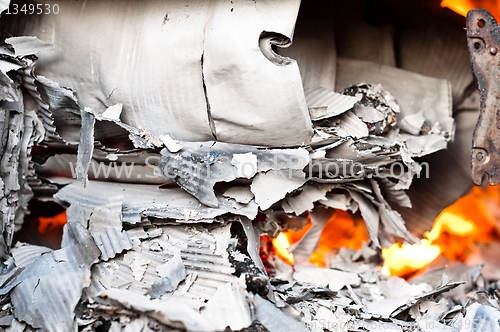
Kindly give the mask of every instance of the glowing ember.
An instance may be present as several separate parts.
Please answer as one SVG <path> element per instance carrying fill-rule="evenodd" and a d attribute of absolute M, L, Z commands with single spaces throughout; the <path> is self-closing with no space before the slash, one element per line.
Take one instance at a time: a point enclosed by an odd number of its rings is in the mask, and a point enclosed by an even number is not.
<path fill-rule="evenodd" d="M 497 0 L 441 0 L 441 6 L 449 8 L 462 16 L 466 16 L 467 12 L 472 9 L 477 8 L 482 8 L 486 9 L 494 16 L 498 19 L 500 18 L 500 2 Z"/>
<path fill-rule="evenodd" d="M 40 217 L 38 218 L 39 222 L 38 229 L 39 233 L 44 234 L 46 234 L 58 228 L 62 228 L 67 222 L 67 218 L 66 213 L 64 210 L 63 212 L 52 217 Z"/>

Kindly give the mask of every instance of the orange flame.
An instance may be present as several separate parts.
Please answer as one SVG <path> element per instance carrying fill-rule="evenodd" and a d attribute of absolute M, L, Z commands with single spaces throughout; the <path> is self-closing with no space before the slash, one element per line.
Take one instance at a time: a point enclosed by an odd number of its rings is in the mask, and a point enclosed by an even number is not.
<path fill-rule="evenodd" d="M 482 8 L 486 9 L 498 20 L 500 17 L 500 2 L 497 0 L 441 0 L 441 6 L 449 8 L 462 16 L 466 16 L 467 12 L 472 9 L 477 8 Z"/>
<path fill-rule="evenodd" d="M 348 212 L 337 210 L 328 221 L 322 231 L 317 248 L 310 256 L 309 261 L 317 266 L 326 267 L 327 265 L 328 256 L 334 253 L 336 249 L 343 247 L 350 248 L 357 250 L 361 249 L 363 242 L 368 242 L 368 233 L 364 223 L 360 218 L 356 219 Z M 277 255 L 286 262 L 293 265 L 295 261 L 293 255 L 287 251 L 290 245 L 299 241 L 311 226 L 311 221 L 304 228 L 298 231 L 289 231 L 279 234 L 272 242 Z"/>
<path fill-rule="evenodd" d="M 426 239 L 422 239 L 421 244 L 417 245 L 401 244 L 395 244 L 388 248 L 382 249 L 382 255 L 384 259 L 384 264 L 381 271 L 387 275 L 393 275 L 404 276 L 418 270 L 422 269 L 437 258 L 441 253 L 440 247 L 432 244 L 432 242 Z"/>
<path fill-rule="evenodd" d="M 39 222 L 38 229 L 39 233 L 42 234 L 46 234 L 58 228 L 62 228 L 67 222 L 67 218 L 65 210 L 56 216 L 48 217 L 38 217 Z"/>
<path fill-rule="evenodd" d="M 498 234 L 487 207 L 487 200 L 494 200 L 498 206 L 500 195 L 498 188 L 491 187 L 484 190 L 475 187 L 471 193 L 463 197 L 446 209 L 437 217 L 431 230 L 425 233 L 421 243 L 416 245 L 402 244 L 395 244 L 388 248 L 382 250 L 385 265 L 381 268 L 384 273 L 404 277 L 408 277 L 431 263 L 442 254 L 447 259 L 464 262 L 476 249 L 476 242 L 491 242 Z"/>
<path fill-rule="evenodd" d="M 389 275 L 395 275 L 408 278 L 414 275 L 429 265 L 439 257 L 454 261 L 466 263 L 468 259 L 478 252 L 478 245 L 500 239 L 500 187 L 489 187 L 483 190 L 475 186 L 471 193 L 461 198 L 454 204 L 447 208 L 437 217 L 431 230 L 425 233 L 421 243 L 416 245 L 402 244 L 395 244 L 388 248 L 381 250 L 384 261 L 382 271 Z M 322 267 L 328 266 L 328 257 L 336 252 L 337 248 L 346 247 L 359 250 L 364 242 L 368 242 L 368 235 L 365 224 L 357 217 L 343 211 L 336 211 L 329 220 L 323 229 L 317 249 L 310 255 L 309 262 Z M 293 265 L 295 260 L 293 254 L 289 253 L 287 249 L 302 238 L 312 224 L 310 223 L 299 231 L 290 231 L 282 233 L 272 241 L 274 249 L 280 258 L 289 264 Z"/>

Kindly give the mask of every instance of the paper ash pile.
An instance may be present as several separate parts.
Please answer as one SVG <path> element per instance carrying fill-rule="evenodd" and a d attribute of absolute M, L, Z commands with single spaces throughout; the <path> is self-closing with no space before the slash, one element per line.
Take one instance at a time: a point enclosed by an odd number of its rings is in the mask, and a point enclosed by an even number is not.
<path fill-rule="evenodd" d="M 411 243 L 419 240 L 406 229 L 404 219 L 390 205 L 412 206 L 406 192 L 415 176 L 427 172 L 415 159 L 446 148 L 454 133 L 450 82 L 387 66 L 351 59 L 335 59 L 335 87 L 304 86 L 296 61 L 276 53 L 273 48 L 290 45 L 300 1 L 265 2 L 177 1 L 120 2 L 121 15 L 109 15 L 115 0 L 60 3 L 60 14 L 45 15 L 32 24 L 26 24 L 27 15 L 0 17 L 13 34 L 0 49 L 1 163 L 1 216 L 0 325 L 8 331 L 96 331 L 307 331 L 372 330 L 370 323 L 401 331 L 427 331 L 430 324 L 445 331 L 464 327 L 464 322 L 480 318 L 483 325 L 499 319 L 497 298 L 480 293 L 468 305 L 464 297 L 443 295 L 463 284 L 445 277 L 414 284 L 381 275 L 368 260 L 397 238 Z M 335 209 L 361 213 L 372 243 L 359 253 L 344 251 L 335 266 L 324 269 L 305 264 L 283 267 L 288 278 L 269 277 L 259 254 L 261 232 L 276 234 L 288 227 L 290 222 L 310 215 L 320 236 L 323 221 L 321 211 Z M 53 201 L 66 208 L 67 219 L 60 250 L 19 242 L 12 246 L 14 232 L 21 227 L 30 199 Z M 471 290 L 494 288 L 471 271 Z M 301 248 L 305 254 L 313 248 L 305 240 Z"/>

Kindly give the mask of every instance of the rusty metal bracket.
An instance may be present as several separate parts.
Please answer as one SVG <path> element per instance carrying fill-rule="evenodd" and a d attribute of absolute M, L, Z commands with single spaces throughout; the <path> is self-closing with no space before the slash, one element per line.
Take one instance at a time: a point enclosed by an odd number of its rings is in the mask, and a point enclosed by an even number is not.
<path fill-rule="evenodd" d="M 473 134 L 472 155 L 471 161 L 473 182 L 478 185 L 487 182 L 492 185 L 500 184 L 500 51 L 500 27 L 492 15 L 484 9 L 470 10 L 467 16 L 467 40 L 472 68 L 476 80 L 481 94 L 480 114 Z"/>

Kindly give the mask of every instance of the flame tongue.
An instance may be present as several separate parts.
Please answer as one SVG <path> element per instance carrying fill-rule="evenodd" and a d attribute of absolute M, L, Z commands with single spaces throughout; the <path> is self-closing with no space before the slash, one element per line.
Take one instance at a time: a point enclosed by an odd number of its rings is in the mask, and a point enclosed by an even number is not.
<path fill-rule="evenodd" d="M 464 238 L 477 234 L 477 228 L 472 221 L 468 220 L 463 217 L 444 211 L 436 220 L 432 229 L 430 232 L 426 232 L 420 244 L 413 245 L 405 244 L 396 244 L 388 248 L 382 250 L 382 254 L 385 263 L 382 269 L 384 273 L 393 275 L 404 276 L 408 276 L 432 263 L 441 253 L 449 258 L 457 260 L 464 260 L 467 255 L 462 244 Z"/>
<path fill-rule="evenodd" d="M 490 242 L 497 237 L 497 231 L 494 225 L 490 220 L 490 210 L 487 206 L 489 201 L 493 204 L 498 205 L 500 191 L 494 187 L 490 187 L 485 190 L 475 187 L 471 194 L 461 198 L 454 204 L 443 211 L 436 220 L 431 231 L 425 233 L 421 244 L 412 245 L 404 244 L 396 244 L 381 251 L 385 262 L 382 270 L 387 274 L 408 277 L 431 263 L 442 254 L 446 259 L 466 262 L 469 256 L 476 251 L 476 242 Z"/>
<path fill-rule="evenodd" d="M 479 253 L 477 244 L 491 242 L 499 238 L 499 231 L 495 225 L 496 215 L 500 216 L 500 209 L 497 204 L 500 200 L 500 191 L 498 187 L 490 187 L 483 189 L 475 187 L 470 194 L 459 199 L 456 203 L 444 210 L 436 219 L 432 229 L 424 234 L 420 244 L 413 245 L 405 244 L 396 244 L 381 251 L 385 262 L 381 270 L 387 274 L 403 277 L 410 277 L 431 264 L 439 257 L 453 261 L 466 262 Z M 309 258 L 310 262 L 318 266 L 327 267 L 329 256 L 335 253 L 336 249 L 342 247 L 349 247 L 355 249 L 360 249 L 363 242 L 368 242 L 367 231 L 362 222 L 356 223 L 348 212 L 336 211 L 326 224 L 320 237 L 318 246 Z M 288 248 L 299 241 L 311 226 L 310 223 L 300 231 L 289 231 L 280 235 L 272 241 L 274 249 L 278 256 L 290 265 L 296 263 L 293 254 L 288 252 Z"/>
<path fill-rule="evenodd" d="M 449 8 L 459 14 L 465 17 L 468 11 L 475 8 L 482 8 L 488 10 L 492 15 L 498 19 L 500 18 L 500 5 L 499 1 L 495 0 L 441 0 L 441 6 Z"/>
<path fill-rule="evenodd" d="M 410 274 L 423 268 L 432 262 L 441 254 L 441 250 L 439 246 L 433 245 L 431 241 L 423 239 L 419 245 L 400 244 L 396 244 L 388 248 L 382 250 L 382 254 L 384 259 L 384 265 L 381 271 L 388 275 L 392 275 L 405 276 Z"/>
<path fill-rule="evenodd" d="M 336 250 L 343 247 L 350 248 L 357 250 L 361 249 L 363 242 L 368 243 L 368 232 L 364 223 L 360 218 L 356 219 L 349 213 L 345 211 L 336 210 L 327 221 L 322 230 L 316 248 L 311 254 L 309 258 L 309 262 L 317 266 L 326 267 L 329 255 L 334 254 Z M 276 255 L 292 266 L 296 260 L 293 254 L 288 251 L 289 247 L 302 239 L 306 233 L 311 228 L 312 224 L 310 221 L 304 228 L 298 231 L 288 231 L 284 233 L 280 233 L 272 242 Z M 301 258 L 297 255 L 297 262 Z"/>
<path fill-rule="evenodd" d="M 38 218 L 39 222 L 38 229 L 39 233 L 43 235 L 50 233 L 52 231 L 57 228 L 61 228 L 67 223 L 67 219 L 66 212 L 64 211 L 52 217 L 40 217 Z"/>
<path fill-rule="evenodd" d="M 285 233 L 280 233 L 276 238 L 272 240 L 272 243 L 277 255 L 286 262 L 291 265 L 295 264 L 294 263 L 294 258 L 293 254 L 288 252 L 288 248 L 290 247 L 290 243 Z"/>

